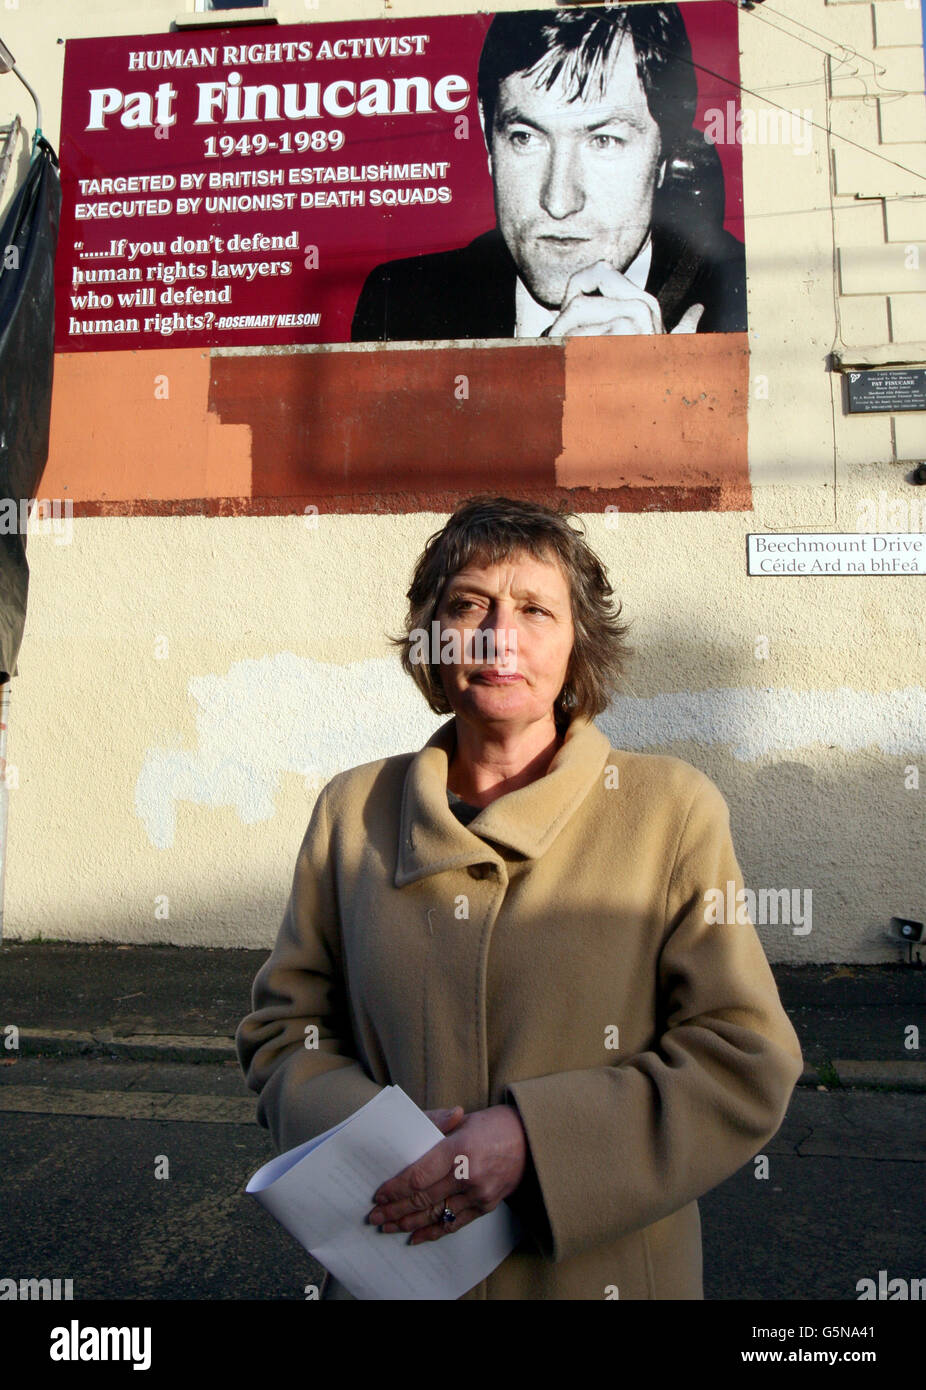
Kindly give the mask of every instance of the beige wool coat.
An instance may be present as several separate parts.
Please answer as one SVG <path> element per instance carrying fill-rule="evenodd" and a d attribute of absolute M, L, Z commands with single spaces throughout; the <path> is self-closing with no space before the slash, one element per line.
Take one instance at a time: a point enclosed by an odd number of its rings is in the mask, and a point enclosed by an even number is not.
<path fill-rule="evenodd" d="M 316 801 L 297 861 L 290 898 L 274 950 L 254 981 L 251 1012 L 238 1027 L 236 1048 L 248 1085 L 259 1093 L 257 1114 L 282 1151 L 343 1120 L 387 1085 L 395 1082 L 423 1109 L 461 1105 L 468 1112 L 503 1103 L 517 1107 L 529 1144 L 528 1170 L 509 1202 L 525 1226 L 520 1245 L 465 1299 L 702 1299 L 701 1238 L 697 1199 L 749 1161 L 777 1131 L 803 1064 L 800 1049 L 753 924 L 705 924 L 705 893 L 743 882 L 731 839 L 727 804 L 711 779 L 678 758 L 616 750 L 593 721 L 574 718 L 545 776 L 497 799 L 465 827 L 451 812 L 445 795 L 456 721 L 444 723 L 421 750 L 358 766 L 331 778 Z M 305 1026 L 318 1024 L 318 1048 L 305 1047 Z M 351 1297 L 331 1279 L 322 1297 Z"/>

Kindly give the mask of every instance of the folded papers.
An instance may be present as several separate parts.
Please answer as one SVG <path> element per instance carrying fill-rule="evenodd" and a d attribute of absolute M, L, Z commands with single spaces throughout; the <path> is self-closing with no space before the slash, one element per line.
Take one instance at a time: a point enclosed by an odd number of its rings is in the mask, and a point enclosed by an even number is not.
<path fill-rule="evenodd" d="M 456 1300 L 487 1276 L 511 1251 L 523 1234 L 517 1217 L 505 1203 L 439 1240 L 408 1246 L 409 1232 L 384 1233 L 366 1220 L 378 1188 L 424 1154 L 445 1136 L 399 1086 L 391 1085 L 334 1128 L 270 1160 L 250 1180 L 246 1189 L 358 1300 Z"/>

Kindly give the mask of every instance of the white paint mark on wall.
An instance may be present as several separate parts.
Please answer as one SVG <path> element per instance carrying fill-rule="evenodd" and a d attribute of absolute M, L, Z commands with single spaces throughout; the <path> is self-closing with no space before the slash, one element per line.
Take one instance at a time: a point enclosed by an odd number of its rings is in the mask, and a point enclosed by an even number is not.
<path fill-rule="evenodd" d="M 381 658 L 340 666 L 283 653 L 233 664 L 227 674 L 193 678 L 187 686 L 196 706 L 197 747 L 190 749 L 149 748 L 136 782 L 135 808 L 153 845 L 166 849 L 174 843 L 177 803 L 183 801 L 206 806 L 234 806 L 245 825 L 272 818 L 282 774 L 290 771 L 322 784 L 344 769 L 420 747 L 446 717 L 431 713 L 396 659 Z M 740 688 L 662 694 L 651 698 L 619 697 L 597 721 L 614 746 L 634 750 L 670 751 L 673 744 L 727 745 L 735 757 L 746 762 L 819 744 L 851 751 L 874 746 L 889 754 L 914 757 L 926 752 L 926 689 L 915 687 L 880 694 L 843 687 L 828 691 Z"/>
<path fill-rule="evenodd" d="M 233 664 L 227 674 L 191 678 L 187 688 L 196 705 L 197 747 L 187 750 L 149 748 L 136 783 L 135 806 L 150 839 L 157 848 L 169 848 L 174 842 L 177 802 L 185 801 L 208 806 L 234 805 L 243 823 L 251 824 L 272 818 L 282 773 L 291 772 L 324 783 L 343 769 L 421 747 L 446 717 L 432 714 L 397 660 L 374 659 L 341 666 L 283 653 Z"/>

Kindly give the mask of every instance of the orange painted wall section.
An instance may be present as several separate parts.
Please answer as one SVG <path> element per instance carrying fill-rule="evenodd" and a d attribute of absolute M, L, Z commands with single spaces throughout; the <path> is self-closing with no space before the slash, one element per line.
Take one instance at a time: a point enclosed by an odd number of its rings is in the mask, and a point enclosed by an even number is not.
<path fill-rule="evenodd" d="M 75 515 L 105 511 L 111 502 L 116 510 L 146 512 L 148 503 L 169 499 L 177 501 L 221 497 L 251 497 L 251 445 L 247 427 L 224 427 L 208 409 L 210 354 L 200 348 L 130 352 L 56 354 L 55 361 L 48 462 L 41 482 L 41 495 L 73 500 Z"/>
<path fill-rule="evenodd" d="M 230 354 L 194 349 L 56 355 L 49 458 L 40 495 L 72 500 L 75 514 L 287 514 L 314 502 L 327 512 L 444 510 L 472 491 L 495 490 L 550 501 L 564 495 L 576 509 L 596 511 L 611 503 L 627 510 L 738 510 L 751 506 L 747 454 L 748 347 L 746 334 L 576 338 L 549 345 Z"/>
<path fill-rule="evenodd" d="M 746 418 L 749 381 L 748 339 L 746 333 L 649 337 L 575 337 L 565 345 L 566 381 L 562 452 L 556 462 L 556 484 L 569 488 L 580 486 L 595 488 L 673 486 L 691 487 L 720 486 L 731 496 L 742 494 L 744 506 L 749 507 Z"/>

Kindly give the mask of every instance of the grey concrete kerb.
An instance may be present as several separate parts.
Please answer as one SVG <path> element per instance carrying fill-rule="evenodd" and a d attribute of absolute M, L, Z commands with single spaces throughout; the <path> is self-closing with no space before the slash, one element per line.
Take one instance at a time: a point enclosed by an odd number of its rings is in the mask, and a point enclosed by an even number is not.
<path fill-rule="evenodd" d="M 126 1061 L 208 1063 L 236 1060 L 234 1039 L 229 1036 L 148 1034 L 117 1035 L 112 1029 L 104 1028 L 90 1031 L 37 1029 L 22 1028 L 19 1033 L 20 1055 L 72 1057 L 111 1057 Z"/>

